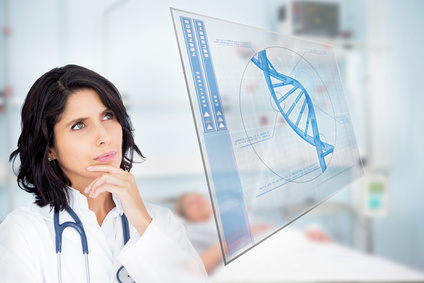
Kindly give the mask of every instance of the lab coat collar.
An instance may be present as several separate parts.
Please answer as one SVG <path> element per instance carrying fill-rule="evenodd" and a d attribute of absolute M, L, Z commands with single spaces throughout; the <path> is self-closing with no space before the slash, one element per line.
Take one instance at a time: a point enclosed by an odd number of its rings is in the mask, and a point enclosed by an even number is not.
<path fill-rule="evenodd" d="M 87 198 L 77 190 L 73 188 L 68 186 L 69 198 L 69 204 L 72 209 L 78 214 L 88 209 L 88 205 Z M 35 202 L 35 195 L 34 195 L 29 205 L 33 207 L 33 210 L 37 211 L 43 218 L 49 220 L 53 221 L 54 209 L 47 205 L 43 207 L 39 207 Z M 112 198 L 116 206 L 113 208 L 121 217 L 123 213 L 122 206 L 118 197 L 114 194 L 112 194 Z"/>
<path fill-rule="evenodd" d="M 123 212 L 124 214 L 122 207 L 121 202 L 120 204 L 120 199 L 114 194 L 112 192 L 112 197 L 114 202 L 116 206 L 116 208 L 120 216 L 122 216 Z"/>

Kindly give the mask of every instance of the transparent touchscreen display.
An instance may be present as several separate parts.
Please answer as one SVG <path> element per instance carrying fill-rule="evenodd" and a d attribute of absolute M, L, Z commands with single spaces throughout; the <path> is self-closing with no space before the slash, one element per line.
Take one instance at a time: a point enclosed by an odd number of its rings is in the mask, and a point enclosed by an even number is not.
<path fill-rule="evenodd" d="M 342 188 L 363 175 L 363 170 L 332 46 L 326 44 L 304 40 L 256 28 L 178 10 L 171 9 L 190 100 L 200 145 L 224 259 L 226 264 L 326 200 Z"/>

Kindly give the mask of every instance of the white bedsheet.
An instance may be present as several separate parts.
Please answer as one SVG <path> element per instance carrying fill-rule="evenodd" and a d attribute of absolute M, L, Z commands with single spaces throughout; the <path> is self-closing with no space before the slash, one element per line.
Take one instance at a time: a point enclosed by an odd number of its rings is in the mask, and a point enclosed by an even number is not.
<path fill-rule="evenodd" d="M 226 266 L 218 267 L 211 276 L 212 281 L 217 283 L 230 282 L 347 282 L 424 282 L 424 273 L 404 266 L 389 260 L 365 254 L 335 243 L 316 243 L 306 238 L 302 232 L 291 229 L 283 229 Z"/>

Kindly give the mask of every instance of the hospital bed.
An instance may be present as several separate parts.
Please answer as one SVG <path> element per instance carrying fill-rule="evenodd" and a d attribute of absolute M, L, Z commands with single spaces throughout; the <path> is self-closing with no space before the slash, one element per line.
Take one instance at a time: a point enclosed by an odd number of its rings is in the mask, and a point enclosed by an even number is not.
<path fill-rule="evenodd" d="M 234 282 L 424 282 L 424 272 L 412 269 L 384 258 L 366 254 L 336 243 L 317 243 L 306 238 L 305 234 L 289 227 L 280 231 L 244 254 L 227 265 L 218 267 L 211 276 L 211 280 L 215 283 Z"/>

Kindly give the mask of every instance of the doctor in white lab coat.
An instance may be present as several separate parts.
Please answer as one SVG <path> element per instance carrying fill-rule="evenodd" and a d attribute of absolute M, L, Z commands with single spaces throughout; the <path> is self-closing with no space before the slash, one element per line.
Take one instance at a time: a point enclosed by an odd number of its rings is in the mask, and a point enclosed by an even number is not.
<path fill-rule="evenodd" d="M 53 219 L 55 210 L 59 212 L 59 224 L 68 221 L 75 222 L 69 213 L 69 209 L 73 210 L 81 220 L 87 239 L 89 253 L 88 260 L 90 282 L 117 282 L 117 271 L 123 267 L 129 275 L 132 282 L 204 282 L 208 280 L 203 264 L 185 234 L 185 230 L 169 210 L 143 201 L 133 175 L 129 172 L 132 166 L 134 152 L 143 157 L 134 142 L 130 120 L 117 90 L 109 81 L 94 72 L 79 66 L 70 65 L 51 70 L 38 79 L 29 91 L 22 110 L 22 132 L 18 142 L 18 149 L 11 154 L 11 159 L 19 158 L 20 164 L 17 174 L 19 187 L 33 194 L 33 201 L 27 205 L 11 212 L 0 226 L 0 282 L 86 282 L 86 263 L 83 255 L 80 235 L 72 228 L 65 229 L 62 236 L 62 249 L 60 265 L 56 256 L 56 233 Z M 122 224 L 122 213 L 128 218 L 130 239 L 125 245 Z M 57 270 L 61 266 L 61 277 Z"/>

